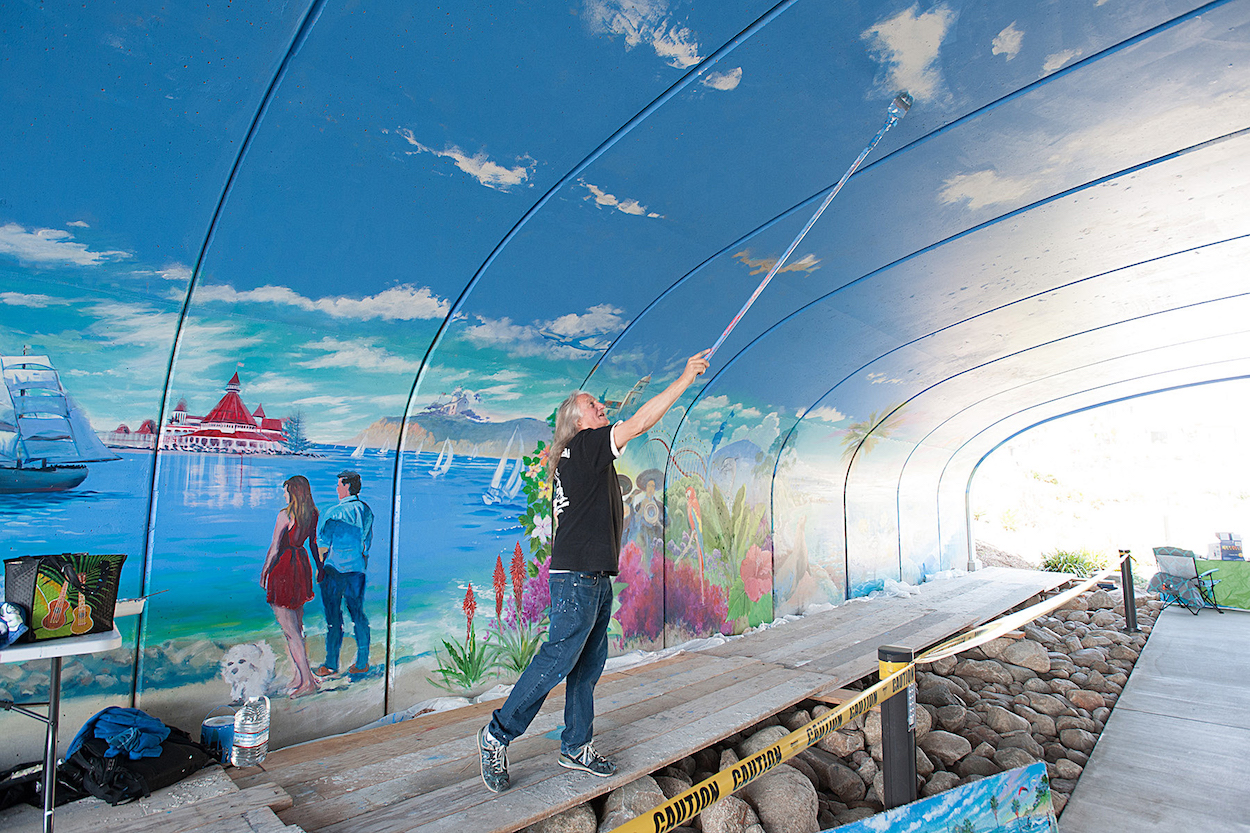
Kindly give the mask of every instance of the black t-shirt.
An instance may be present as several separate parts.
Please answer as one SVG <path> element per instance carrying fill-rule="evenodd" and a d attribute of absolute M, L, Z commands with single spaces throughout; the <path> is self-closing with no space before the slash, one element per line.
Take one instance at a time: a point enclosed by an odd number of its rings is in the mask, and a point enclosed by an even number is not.
<path fill-rule="evenodd" d="M 557 525 L 550 569 L 617 573 L 623 526 L 623 499 L 613 463 L 619 452 L 613 448 L 610 425 L 599 428 L 582 430 L 572 438 L 557 464 L 553 487 L 553 509 Z"/>

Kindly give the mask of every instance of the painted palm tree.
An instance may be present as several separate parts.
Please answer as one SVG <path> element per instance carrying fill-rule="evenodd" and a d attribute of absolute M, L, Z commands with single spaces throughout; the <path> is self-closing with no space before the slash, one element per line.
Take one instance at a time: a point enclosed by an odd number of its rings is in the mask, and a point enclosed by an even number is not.
<path fill-rule="evenodd" d="M 880 412 L 874 411 L 866 419 L 853 423 L 844 429 L 843 444 L 843 459 L 849 459 L 861 446 L 864 453 L 870 452 L 881 439 L 887 438 L 902 425 L 903 417 L 903 405 L 892 405 Z"/>

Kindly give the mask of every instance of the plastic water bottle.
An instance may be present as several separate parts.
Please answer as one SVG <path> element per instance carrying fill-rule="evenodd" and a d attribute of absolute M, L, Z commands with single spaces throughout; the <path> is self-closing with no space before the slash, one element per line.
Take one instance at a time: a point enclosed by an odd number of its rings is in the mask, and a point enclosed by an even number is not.
<path fill-rule="evenodd" d="M 270 701 L 265 695 L 258 698 L 249 698 L 237 711 L 234 718 L 234 734 L 230 760 L 231 764 L 237 767 L 255 766 L 261 763 L 267 755 L 270 720 Z"/>

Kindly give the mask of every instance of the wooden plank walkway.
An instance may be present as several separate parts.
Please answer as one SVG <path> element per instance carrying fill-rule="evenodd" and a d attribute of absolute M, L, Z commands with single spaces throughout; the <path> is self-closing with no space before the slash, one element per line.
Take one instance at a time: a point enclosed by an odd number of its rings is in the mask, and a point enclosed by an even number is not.
<path fill-rule="evenodd" d="M 595 747 L 618 762 L 618 774 L 605 780 L 557 767 L 564 689 L 556 688 L 526 735 L 509 746 L 512 788 L 495 796 L 480 783 L 475 734 L 499 703 L 485 703 L 348 735 L 323 739 L 271 752 L 261 768 L 230 771 L 241 788 L 276 783 L 289 793 L 294 805 L 278 814 L 283 822 L 317 833 L 384 833 L 388 831 L 515 831 L 671 764 L 802 700 L 842 687 L 877 670 L 876 647 L 899 643 L 918 650 L 994 617 L 1067 580 L 1058 574 L 991 568 L 963 577 L 928 583 L 914 596 L 857 601 L 697 653 L 685 653 L 603 677 L 596 694 Z"/>
<path fill-rule="evenodd" d="M 1095 833 L 1125 829 L 1148 833 L 1196 830 L 1221 833 L 1250 831 L 1250 811 L 1242 773 L 1250 756 L 1250 705 L 1245 688 L 1250 676 L 1250 612 L 1203 610 L 1197 617 L 1179 608 L 1163 610 L 1061 817 L 1059 826 L 1062 833 Z"/>

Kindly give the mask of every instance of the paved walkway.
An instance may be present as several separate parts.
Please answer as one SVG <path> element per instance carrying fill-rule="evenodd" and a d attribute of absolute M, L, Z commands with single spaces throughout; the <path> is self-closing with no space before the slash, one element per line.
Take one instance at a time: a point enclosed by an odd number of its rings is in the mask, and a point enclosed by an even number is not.
<path fill-rule="evenodd" d="M 1250 612 L 1204 610 L 1197 616 L 1173 607 L 1162 612 L 1059 822 L 1060 833 L 1105 833 L 1118 830 L 1151 833 L 1250 831 L 1250 667 Z"/>

